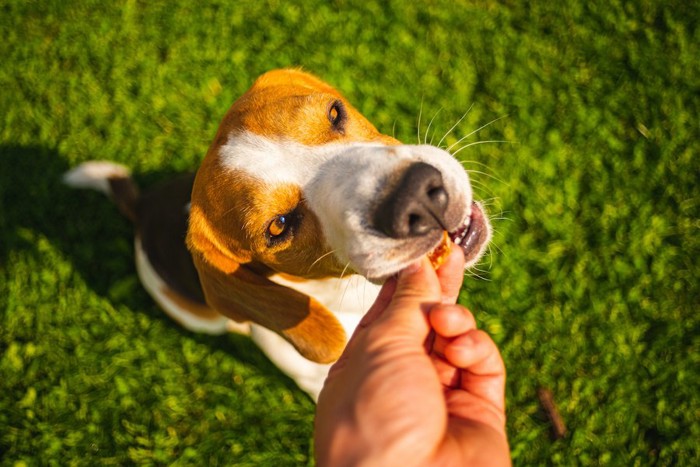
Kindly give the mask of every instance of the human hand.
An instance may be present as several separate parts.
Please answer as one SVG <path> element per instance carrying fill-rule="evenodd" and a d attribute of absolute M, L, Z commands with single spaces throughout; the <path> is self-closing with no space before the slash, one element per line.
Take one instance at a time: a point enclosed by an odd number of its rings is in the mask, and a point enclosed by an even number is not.
<path fill-rule="evenodd" d="M 510 465 L 510 460 L 505 428 L 504 390 L 505 369 L 497 348 L 488 335 L 476 329 L 475 320 L 469 311 L 455 303 L 462 282 L 464 261 L 460 248 L 455 248 L 447 261 L 436 273 L 426 259 L 388 281 L 352 336 L 344 353 L 331 369 L 318 401 L 315 426 L 316 457 L 319 465 L 398 465 L 402 466 L 439 464 L 480 465 Z"/>

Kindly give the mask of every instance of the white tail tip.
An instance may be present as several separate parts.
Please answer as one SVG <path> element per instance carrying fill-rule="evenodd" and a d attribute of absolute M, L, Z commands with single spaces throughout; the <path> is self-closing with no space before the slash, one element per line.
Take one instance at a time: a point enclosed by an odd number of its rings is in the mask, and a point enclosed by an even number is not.
<path fill-rule="evenodd" d="M 122 165 L 106 161 L 89 161 L 83 163 L 67 172 L 63 175 L 62 179 L 65 184 L 71 187 L 75 188 L 94 189 L 108 195 L 112 194 L 108 180 L 112 178 L 125 178 L 130 176 L 130 170 Z"/>

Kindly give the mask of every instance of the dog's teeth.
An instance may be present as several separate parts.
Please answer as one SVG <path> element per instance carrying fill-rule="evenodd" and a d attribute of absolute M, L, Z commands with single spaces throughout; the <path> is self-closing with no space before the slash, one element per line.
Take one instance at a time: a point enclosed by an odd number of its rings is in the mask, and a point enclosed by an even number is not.
<path fill-rule="evenodd" d="M 463 243 L 467 235 L 469 229 L 467 224 L 461 226 L 456 230 L 450 234 L 450 238 L 455 244 L 460 245 Z"/>

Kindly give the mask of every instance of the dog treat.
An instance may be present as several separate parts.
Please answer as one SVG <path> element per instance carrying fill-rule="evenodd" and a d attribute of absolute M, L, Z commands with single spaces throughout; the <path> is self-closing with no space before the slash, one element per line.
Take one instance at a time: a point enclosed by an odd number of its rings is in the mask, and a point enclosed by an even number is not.
<path fill-rule="evenodd" d="M 447 231 L 443 231 L 443 236 L 441 241 L 439 245 L 434 248 L 429 254 L 428 252 L 428 257 L 434 269 L 438 269 L 445 261 L 449 255 L 451 251 L 451 243 L 449 235 Z"/>

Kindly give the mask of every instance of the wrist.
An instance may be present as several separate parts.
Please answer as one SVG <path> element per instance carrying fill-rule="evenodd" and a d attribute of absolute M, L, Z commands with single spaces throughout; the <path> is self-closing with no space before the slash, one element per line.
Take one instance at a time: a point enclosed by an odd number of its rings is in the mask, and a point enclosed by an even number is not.
<path fill-rule="evenodd" d="M 407 453 L 411 452 L 416 445 L 416 441 L 411 442 L 407 437 L 396 437 L 389 435 L 380 428 L 383 424 L 371 423 L 364 423 L 360 420 L 348 420 L 340 421 L 336 418 L 331 431 L 324 433 L 317 432 L 315 436 L 316 442 L 316 464 L 320 467 L 384 467 L 388 465 L 399 465 L 403 467 L 423 466 L 425 459 L 421 455 L 407 457 Z M 366 428 L 373 427 L 372 431 Z M 317 426 L 317 431 L 322 428 Z"/>

